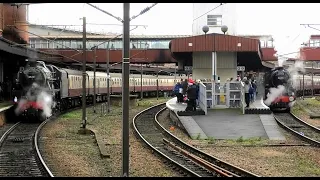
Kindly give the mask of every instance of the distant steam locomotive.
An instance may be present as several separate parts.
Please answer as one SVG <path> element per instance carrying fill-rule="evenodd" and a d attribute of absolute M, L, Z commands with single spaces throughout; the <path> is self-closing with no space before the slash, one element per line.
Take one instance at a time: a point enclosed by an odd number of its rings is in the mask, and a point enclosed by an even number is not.
<path fill-rule="evenodd" d="M 34 117 L 37 119 L 42 121 L 56 111 L 63 111 L 71 108 L 80 106 L 82 102 L 82 79 L 83 75 L 81 71 L 63 68 L 59 68 L 53 65 L 48 65 L 41 61 L 29 61 L 25 68 L 21 68 L 17 75 L 17 81 L 15 97 L 15 111 L 17 115 L 21 115 L 27 117 Z M 158 90 L 160 96 L 165 91 L 171 93 L 174 83 L 175 76 L 165 76 L 161 75 L 157 76 L 147 75 L 143 75 L 142 80 L 140 75 L 131 74 L 129 79 L 130 91 L 133 94 L 140 94 L 142 89 L 144 96 L 149 96 L 153 94 Z M 107 74 L 102 72 L 96 72 L 96 102 L 103 102 L 107 100 Z M 122 88 L 122 73 L 110 73 L 110 94 L 121 94 Z M 87 103 L 89 104 L 93 103 L 93 87 L 94 73 L 90 71 L 86 71 L 86 85 Z M 176 77 L 177 80 L 182 77 Z"/>
<path fill-rule="evenodd" d="M 296 99 L 295 94 L 295 90 L 293 87 L 293 80 L 290 74 L 287 70 L 282 67 L 277 67 L 268 72 L 265 73 L 265 79 L 264 83 L 265 87 L 265 91 L 264 100 L 265 104 L 269 106 L 271 110 L 278 109 L 289 111 L 292 104 L 295 100 Z"/>

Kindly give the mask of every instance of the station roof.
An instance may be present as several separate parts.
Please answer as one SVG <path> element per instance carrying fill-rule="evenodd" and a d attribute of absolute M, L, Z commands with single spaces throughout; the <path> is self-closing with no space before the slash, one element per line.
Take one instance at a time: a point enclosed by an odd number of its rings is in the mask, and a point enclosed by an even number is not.
<path fill-rule="evenodd" d="M 212 34 L 193 36 L 191 37 L 179 38 L 171 40 L 171 52 L 200 52 L 204 51 L 229 52 L 255 52 L 260 53 L 260 47 L 259 40 L 244 37 L 227 35 L 212 33 Z"/>
<path fill-rule="evenodd" d="M 169 47 L 173 57 L 177 60 L 192 61 L 192 53 L 195 52 L 237 52 L 238 66 L 246 66 L 246 69 L 254 69 L 266 67 L 270 68 L 270 64 L 266 63 L 262 63 L 263 56 L 261 47 L 259 39 L 248 38 L 246 37 L 228 35 L 213 33 L 209 34 L 189 37 L 181 38 L 174 39 L 170 41 Z"/>
<path fill-rule="evenodd" d="M 130 39 L 171 39 L 188 37 L 192 36 L 190 35 L 130 35 Z M 87 34 L 86 38 L 89 39 L 109 39 L 114 38 L 118 35 L 93 35 Z M 58 39 L 81 39 L 83 38 L 82 34 L 78 34 L 80 35 L 60 35 L 59 34 Z M 44 35 L 40 37 L 51 39 L 56 39 L 57 36 L 55 35 Z M 40 38 L 37 36 L 29 35 L 29 38 Z M 116 38 L 121 40 L 122 36 L 120 36 Z"/>
<path fill-rule="evenodd" d="M 16 43 L 2 37 L 0 37 L 0 50 L 1 50 L 8 53 L 32 59 L 35 58 L 39 60 L 54 61 L 52 62 L 58 61 L 61 56 L 47 52 L 40 51 L 35 49 L 19 45 Z"/>

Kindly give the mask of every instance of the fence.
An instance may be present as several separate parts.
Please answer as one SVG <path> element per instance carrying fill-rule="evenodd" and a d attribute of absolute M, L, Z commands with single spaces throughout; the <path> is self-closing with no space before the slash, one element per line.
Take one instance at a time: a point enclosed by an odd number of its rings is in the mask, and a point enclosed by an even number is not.
<path fill-rule="evenodd" d="M 244 84 L 241 80 L 241 105 L 240 103 L 241 107 L 242 113 L 245 114 L 245 108 L 246 106 L 245 99 Z"/>
<path fill-rule="evenodd" d="M 206 86 L 201 82 L 200 81 L 199 88 L 199 105 L 201 109 L 205 112 L 205 115 L 207 115 L 207 101 Z"/>
<path fill-rule="evenodd" d="M 202 92 L 203 96 L 205 95 L 206 101 L 206 107 L 211 109 L 216 107 L 225 108 L 243 108 L 243 112 L 244 111 L 243 102 L 244 104 L 244 99 L 243 86 L 242 82 L 233 82 L 219 83 L 207 81 L 208 82 L 202 82 L 203 86 L 203 92 L 205 87 L 205 92 L 206 93 Z M 205 101 L 204 100 L 204 97 L 201 97 L 203 98 L 201 101 Z"/>

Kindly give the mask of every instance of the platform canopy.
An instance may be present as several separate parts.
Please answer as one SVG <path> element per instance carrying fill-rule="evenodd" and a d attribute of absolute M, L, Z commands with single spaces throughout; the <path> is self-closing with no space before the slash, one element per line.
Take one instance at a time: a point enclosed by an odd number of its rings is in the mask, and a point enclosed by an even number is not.
<path fill-rule="evenodd" d="M 259 40 L 245 37 L 228 35 L 212 33 L 212 34 L 201 35 L 181 38 L 174 39 L 170 41 L 169 47 L 173 57 L 178 60 L 185 60 L 192 61 L 192 53 L 195 52 L 237 52 L 238 65 L 245 66 L 249 69 L 252 70 L 264 67 L 266 67 L 264 63 L 262 63 L 262 52 Z"/>

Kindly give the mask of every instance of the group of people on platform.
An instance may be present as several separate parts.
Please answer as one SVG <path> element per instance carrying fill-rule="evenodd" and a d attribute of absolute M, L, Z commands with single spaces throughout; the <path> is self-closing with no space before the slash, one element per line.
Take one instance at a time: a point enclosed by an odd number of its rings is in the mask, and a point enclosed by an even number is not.
<path fill-rule="evenodd" d="M 177 98 L 177 103 L 182 103 L 186 102 L 187 104 L 187 108 L 184 110 L 187 111 L 196 111 L 196 107 L 198 106 L 199 90 L 199 84 L 195 81 L 191 79 L 184 79 L 186 80 L 181 79 L 181 81 L 176 83 L 173 90 Z"/>
<path fill-rule="evenodd" d="M 173 90 L 177 98 L 177 103 L 182 103 L 186 102 L 187 106 L 186 111 L 196 111 L 196 107 L 198 106 L 199 90 L 199 83 L 191 79 L 184 79 L 186 80 L 181 79 L 181 81 L 176 83 Z M 246 108 L 249 108 L 249 105 L 255 101 L 258 94 L 257 83 L 255 79 L 254 81 L 254 77 L 248 78 L 250 77 L 245 77 L 241 80 L 240 76 L 238 75 L 233 81 L 233 78 L 227 79 L 227 82 L 240 81 L 244 82 L 244 88 L 245 98 Z"/>

